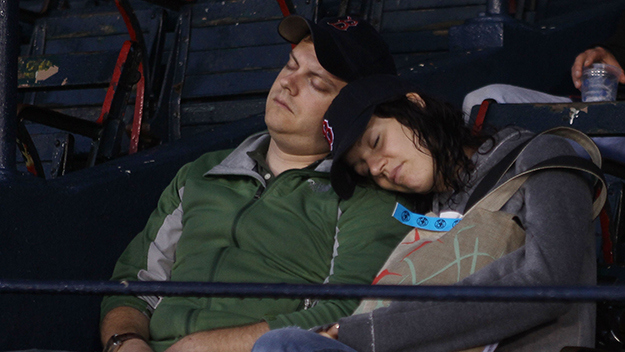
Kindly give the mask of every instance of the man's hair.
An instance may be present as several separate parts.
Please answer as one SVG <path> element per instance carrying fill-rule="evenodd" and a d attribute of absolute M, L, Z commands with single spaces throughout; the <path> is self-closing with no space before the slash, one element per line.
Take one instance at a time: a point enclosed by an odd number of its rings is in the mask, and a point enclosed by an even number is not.
<path fill-rule="evenodd" d="M 420 93 L 419 94 L 425 104 L 423 106 L 411 101 L 406 96 L 378 105 L 374 111 L 374 115 L 383 118 L 394 118 L 399 122 L 413 131 L 413 142 L 416 148 L 420 146 L 427 149 L 433 158 L 436 175 L 440 175 L 441 179 L 435 179 L 436 183 L 442 181 L 443 185 L 434 185 L 447 189 L 451 188 L 455 193 L 463 191 L 470 184 L 470 174 L 475 168 L 473 161 L 465 154 L 465 147 L 477 150 L 480 145 L 492 137 L 487 134 L 473 135 L 471 130 L 464 122 L 462 111 L 448 103 Z"/>

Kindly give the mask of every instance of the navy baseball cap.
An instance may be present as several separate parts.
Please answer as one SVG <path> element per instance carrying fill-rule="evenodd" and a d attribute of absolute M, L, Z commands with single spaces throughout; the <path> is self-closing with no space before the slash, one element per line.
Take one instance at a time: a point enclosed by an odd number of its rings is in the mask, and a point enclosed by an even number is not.
<path fill-rule="evenodd" d="M 357 179 L 355 172 L 342 160 L 345 154 L 364 133 L 376 107 L 380 104 L 398 99 L 404 96 L 408 93 L 417 91 L 413 86 L 396 75 L 373 75 L 349 83 L 339 93 L 333 101 L 325 114 L 323 124 L 323 133 L 330 146 L 333 159 L 331 170 L 331 184 L 336 193 L 343 199 L 349 199 L 353 194 Z"/>
<path fill-rule="evenodd" d="M 329 72 L 347 82 L 374 74 L 396 74 L 396 67 L 388 46 L 374 27 L 364 20 L 350 16 L 327 18 L 322 19 L 317 23 L 297 15 L 290 15 L 282 20 L 278 27 L 279 34 L 290 43 L 297 44 L 309 34 L 312 38 L 317 58 L 321 65 Z"/>

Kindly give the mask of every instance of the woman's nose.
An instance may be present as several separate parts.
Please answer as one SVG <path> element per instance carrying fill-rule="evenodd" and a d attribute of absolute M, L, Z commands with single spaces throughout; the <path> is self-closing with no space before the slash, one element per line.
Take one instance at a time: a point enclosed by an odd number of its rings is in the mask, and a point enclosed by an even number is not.
<path fill-rule="evenodd" d="M 385 159 L 381 157 L 375 157 L 375 156 L 368 159 L 367 162 L 369 168 L 369 172 L 372 177 L 376 177 L 381 175 L 383 173 L 385 165 Z"/>

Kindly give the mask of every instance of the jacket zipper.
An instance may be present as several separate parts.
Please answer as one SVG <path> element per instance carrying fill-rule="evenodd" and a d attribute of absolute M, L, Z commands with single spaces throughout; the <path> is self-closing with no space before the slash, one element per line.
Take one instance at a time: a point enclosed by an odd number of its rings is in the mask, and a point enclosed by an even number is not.
<path fill-rule="evenodd" d="M 262 195 L 270 191 L 274 188 L 277 183 L 280 182 L 280 178 L 284 178 L 286 174 L 297 174 L 302 170 L 287 170 L 282 173 L 276 177 L 273 182 L 269 187 L 265 188 L 261 185 L 256 192 L 252 200 L 245 205 L 237 214 L 234 220 L 231 231 L 231 235 L 233 242 L 237 247 L 239 246 L 238 242 L 236 238 L 236 229 L 241 216 L 258 200 L 260 199 Z M 310 177 L 314 177 L 314 173 L 309 174 L 307 173 L 302 174 Z"/>
<path fill-rule="evenodd" d="M 260 185 L 255 194 L 251 200 L 237 213 L 233 222 L 231 230 L 231 235 L 233 242 L 236 247 L 240 247 L 238 241 L 236 237 L 236 229 L 241 216 L 242 216 L 244 212 L 248 209 L 260 198 L 263 193 L 265 189 L 264 186 Z"/>

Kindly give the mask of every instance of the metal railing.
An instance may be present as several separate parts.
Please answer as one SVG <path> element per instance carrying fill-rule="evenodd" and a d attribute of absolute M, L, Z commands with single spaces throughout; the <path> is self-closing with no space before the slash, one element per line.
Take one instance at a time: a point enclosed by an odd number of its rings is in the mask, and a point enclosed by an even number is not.
<path fill-rule="evenodd" d="M 240 283 L 194 282 L 88 281 L 40 281 L 18 280 L 0 280 L 0 293 L 102 295 L 143 295 L 176 296 L 247 297 L 342 299 L 367 299 L 374 298 L 396 300 L 474 301 L 562 301 L 569 302 L 600 301 L 625 302 L 625 285 L 601 286 L 534 286 L 530 287 L 490 286 L 406 286 L 384 285 L 327 285 Z"/>

